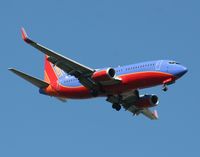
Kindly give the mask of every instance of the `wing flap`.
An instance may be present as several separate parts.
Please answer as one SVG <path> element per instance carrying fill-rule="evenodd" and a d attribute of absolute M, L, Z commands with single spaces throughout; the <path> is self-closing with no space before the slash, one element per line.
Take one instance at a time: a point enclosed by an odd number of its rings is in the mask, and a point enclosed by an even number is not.
<path fill-rule="evenodd" d="M 9 68 L 9 70 L 13 72 L 15 74 L 22 78 L 31 83 L 39 88 L 45 88 L 49 86 L 49 84 L 39 79 L 24 73 L 20 71 L 13 68 Z"/>

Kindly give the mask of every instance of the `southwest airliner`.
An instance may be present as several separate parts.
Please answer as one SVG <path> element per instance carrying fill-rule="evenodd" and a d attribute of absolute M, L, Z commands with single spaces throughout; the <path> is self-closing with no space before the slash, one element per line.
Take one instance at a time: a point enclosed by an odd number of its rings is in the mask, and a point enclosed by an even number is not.
<path fill-rule="evenodd" d="M 8 69 L 39 88 L 39 92 L 42 94 L 55 97 L 64 102 L 68 99 L 84 99 L 96 97 L 105 97 L 107 101 L 112 104 L 112 108 L 118 111 L 123 107 L 126 110 L 130 111 L 134 115 L 142 114 L 153 120 L 158 119 L 158 115 L 156 110 L 152 111 L 148 108 L 158 106 L 159 100 L 157 96 L 153 94 L 149 95 L 140 95 L 138 90 L 151 87 L 161 85 L 163 91 L 167 91 L 169 85 L 174 83 L 188 71 L 186 67 L 175 61 L 169 60 L 161 60 L 151 61 L 123 66 L 119 66 L 115 68 L 110 67 L 97 69 L 93 69 L 79 63 L 47 48 L 30 39 L 22 27 L 22 37 L 25 42 L 45 54 L 44 80 L 39 79 L 12 68 Z"/>

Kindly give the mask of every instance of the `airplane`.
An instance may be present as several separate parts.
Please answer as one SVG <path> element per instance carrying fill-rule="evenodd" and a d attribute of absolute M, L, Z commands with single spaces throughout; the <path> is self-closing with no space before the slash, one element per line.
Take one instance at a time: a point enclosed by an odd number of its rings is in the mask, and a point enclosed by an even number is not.
<path fill-rule="evenodd" d="M 26 33 L 24 28 L 22 28 L 22 37 L 25 42 L 45 54 L 44 81 L 13 68 L 9 68 L 9 70 L 39 88 L 39 93 L 42 94 L 55 97 L 64 102 L 68 99 L 85 99 L 97 97 L 105 97 L 107 101 L 111 103 L 114 110 L 119 111 L 121 107 L 135 115 L 143 114 L 148 118 L 152 120 L 158 119 L 158 114 L 156 110 L 152 111 L 149 109 L 158 105 L 159 101 L 158 96 L 154 94 L 150 94 L 140 95 L 138 90 L 155 86 L 162 85 L 162 91 L 168 91 L 168 85 L 170 85 L 180 78 L 188 71 L 186 67 L 175 61 L 171 60 L 158 60 L 145 62 L 123 66 L 94 69 L 81 64 L 58 53 L 45 47 L 29 38 Z"/>

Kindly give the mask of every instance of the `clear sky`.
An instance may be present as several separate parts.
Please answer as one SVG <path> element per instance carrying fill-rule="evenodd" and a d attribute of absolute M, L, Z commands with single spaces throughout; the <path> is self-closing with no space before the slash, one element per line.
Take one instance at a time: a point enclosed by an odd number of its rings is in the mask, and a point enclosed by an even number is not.
<path fill-rule="evenodd" d="M 199 122 L 200 118 L 199 89 L 200 75 L 199 71 L 200 47 L 200 0 L 169 0 L 165 1 L 159 0 L 140 0 L 136 1 L 128 0 L 59 0 L 41 1 L 37 0 L 31 1 L 20 0 L 16 1 L 10 0 L 1 0 L 0 5 L 0 33 L 1 48 L 0 77 L 1 96 L 0 111 L 0 157 L 11 157 L 15 156 L 26 157 L 46 156 L 50 157 L 83 156 L 113 156 L 117 157 L 126 156 L 135 156 L 139 157 L 148 156 L 158 157 L 179 156 L 185 157 L 192 156 L 200 156 L 200 126 Z M 55 99 L 39 94 L 37 88 L 19 78 L 6 69 L 12 66 L 43 79 L 43 65 L 44 57 L 41 53 L 24 43 L 21 38 L 20 30 L 21 26 L 25 27 L 31 38 L 58 52 L 92 68 L 130 64 L 142 61 L 161 59 L 175 59 L 187 67 L 190 71 L 174 85 L 170 86 L 167 93 L 162 92 L 160 87 L 142 90 L 140 94 L 151 93 L 157 94 L 160 99 L 160 104 L 157 108 L 160 117 L 159 121 L 151 121 L 142 116 L 134 117 L 129 113 L 123 110 L 117 112 L 112 109 L 111 104 L 107 103 L 104 98 L 85 100 L 70 100 L 65 104 Z"/>

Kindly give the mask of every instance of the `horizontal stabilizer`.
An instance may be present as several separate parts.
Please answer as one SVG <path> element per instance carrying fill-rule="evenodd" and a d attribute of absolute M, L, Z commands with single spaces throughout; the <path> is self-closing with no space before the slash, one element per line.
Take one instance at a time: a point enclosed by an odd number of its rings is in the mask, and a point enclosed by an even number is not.
<path fill-rule="evenodd" d="M 39 79 L 32 76 L 26 74 L 13 68 L 9 68 L 10 72 L 11 71 L 20 77 L 26 80 L 36 86 L 40 88 L 44 88 L 48 86 L 49 86 L 49 84 Z"/>
<path fill-rule="evenodd" d="M 62 102 L 67 102 L 67 99 L 65 98 L 59 97 L 55 97 Z"/>

